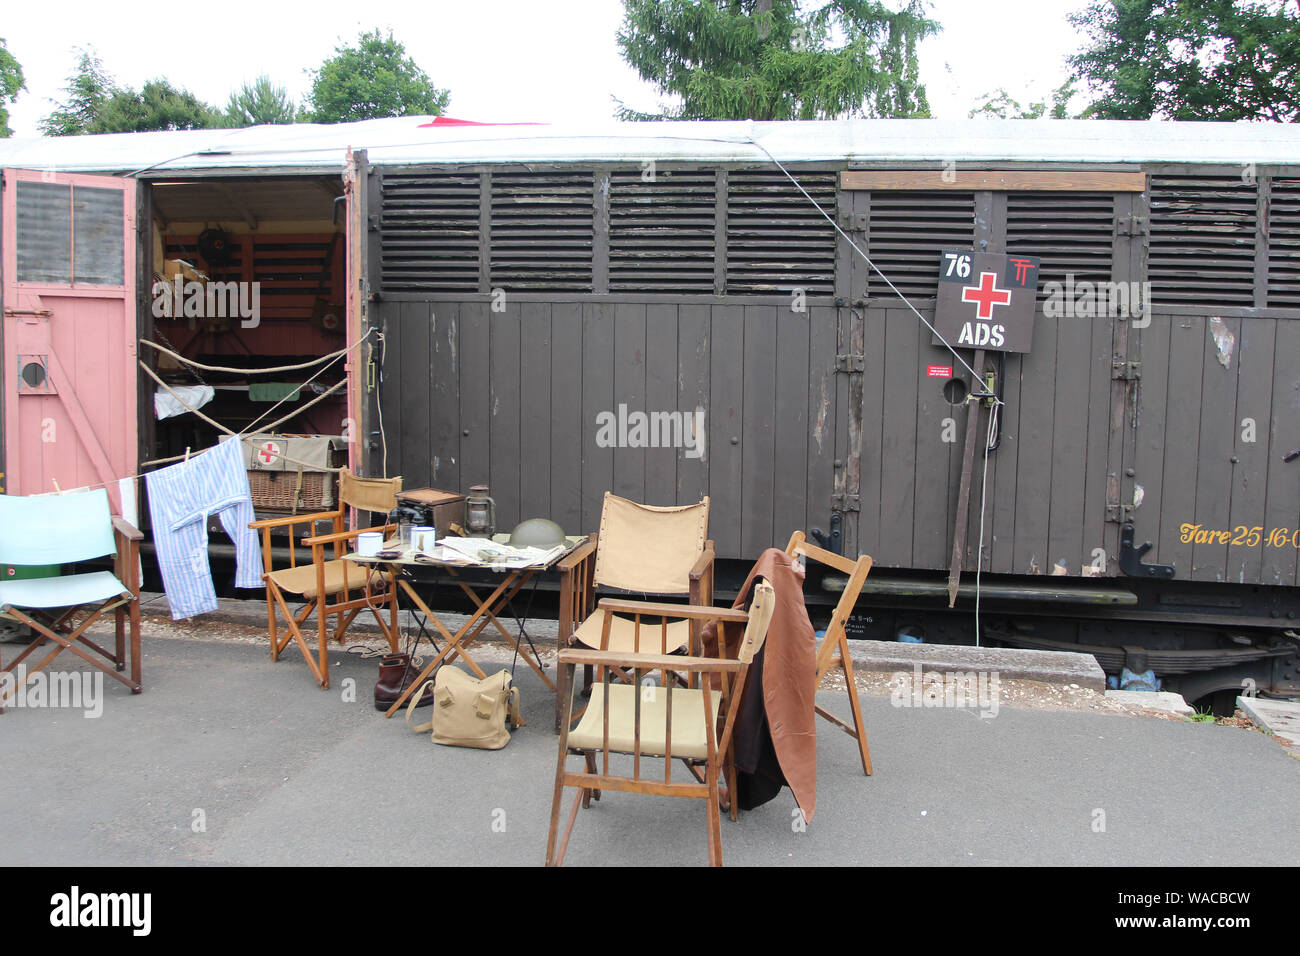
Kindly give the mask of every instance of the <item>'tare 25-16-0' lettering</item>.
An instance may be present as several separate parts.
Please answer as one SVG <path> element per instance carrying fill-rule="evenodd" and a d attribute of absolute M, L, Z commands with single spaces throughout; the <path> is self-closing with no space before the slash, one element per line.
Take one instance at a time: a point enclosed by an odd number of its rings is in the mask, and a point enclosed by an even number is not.
<path fill-rule="evenodd" d="M 1263 526 L 1252 526 L 1239 525 L 1230 530 L 1207 529 L 1203 524 L 1183 523 L 1180 527 L 1180 542 L 1198 544 L 1226 544 L 1230 546 L 1257 547 L 1262 544 L 1267 547 L 1280 548 L 1292 547 L 1300 549 L 1300 529 L 1274 528 L 1265 533 Z"/>

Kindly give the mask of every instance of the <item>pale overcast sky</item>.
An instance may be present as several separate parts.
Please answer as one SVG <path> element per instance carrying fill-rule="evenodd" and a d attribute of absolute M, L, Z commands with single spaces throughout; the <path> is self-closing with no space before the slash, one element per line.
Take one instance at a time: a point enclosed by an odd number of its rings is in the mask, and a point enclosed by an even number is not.
<path fill-rule="evenodd" d="M 38 120 L 52 109 L 76 63 L 75 46 L 93 45 L 111 76 L 135 88 L 160 75 L 223 109 L 232 90 L 263 72 L 301 101 L 310 87 L 308 74 L 340 44 L 373 27 L 389 29 L 438 86 L 451 89 L 448 116 L 486 121 L 598 122 L 612 118 L 615 95 L 636 108 L 655 108 L 659 98 L 620 58 L 614 36 L 623 16 L 621 0 L 433 0 L 372 2 L 373 14 L 357 15 L 366 5 L 329 0 L 290 4 L 268 0 L 230 0 L 214 5 L 156 5 L 132 8 L 73 0 L 53 9 L 10 0 L 0 32 L 24 70 L 27 89 L 10 108 L 10 125 L 18 136 L 36 136 Z M 933 0 L 931 14 L 945 29 L 921 48 L 921 67 L 935 117 L 964 118 L 985 92 L 1001 86 L 1022 102 L 1046 98 L 1065 76 L 1063 58 L 1082 42 L 1064 17 L 1087 0 Z"/>

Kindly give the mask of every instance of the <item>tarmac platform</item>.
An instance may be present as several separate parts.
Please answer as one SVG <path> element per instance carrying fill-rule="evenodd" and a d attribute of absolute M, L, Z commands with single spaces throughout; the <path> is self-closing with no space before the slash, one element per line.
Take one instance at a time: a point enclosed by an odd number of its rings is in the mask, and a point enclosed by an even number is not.
<path fill-rule="evenodd" d="M 272 664 L 265 644 L 147 636 L 142 696 L 106 680 L 101 717 L 87 718 L 78 710 L 12 707 L 0 719 L 0 766 L 5 767 L 5 811 L 0 818 L 4 862 L 13 865 L 541 865 L 544 856 L 557 752 L 551 692 L 522 664 L 516 671 L 528 723 L 502 752 L 442 748 L 372 707 L 376 661 L 332 652 L 332 690 L 319 689 L 294 648 Z M 875 774 L 862 775 L 853 741 L 826 722 L 818 721 L 818 801 L 814 820 L 801 830 L 790 792 L 722 827 L 724 862 L 729 865 L 1269 865 L 1294 863 L 1293 835 L 1300 830 L 1300 761 L 1257 731 L 1166 719 L 1000 708 L 992 719 L 969 707 L 899 707 L 887 696 L 862 697 Z M 706 862 L 704 805 L 693 801 L 611 793 L 579 815 L 566 862 L 570 865 L 702 865 Z M 499 646 L 474 655 L 490 671 L 511 661 Z M 827 691 L 817 701 L 838 713 L 848 713 L 844 694 Z M 56 663 L 64 671 L 85 666 L 66 653 Z M 8 660 L 18 645 L 0 646 Z"/>

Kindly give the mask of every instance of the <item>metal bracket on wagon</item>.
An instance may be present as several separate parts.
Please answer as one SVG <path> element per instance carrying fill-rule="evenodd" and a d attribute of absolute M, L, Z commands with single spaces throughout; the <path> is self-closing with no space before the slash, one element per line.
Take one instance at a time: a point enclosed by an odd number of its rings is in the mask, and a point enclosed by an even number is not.
<path fill-rule="evenodd" d="M 830 520 L 830 533 L 824 532 L 819 528 L 810 529 L 812 536 L 822 548 L 837 554 L 842 553 L 842 516 L 838 511 L 833 511 Z"/>
<path fill-rule="evenodd" d="M 1152 578 L 1174 578 L 1176 568 L 1172 565 L 1144 564 L 1141 559 L 1153 546 L 1152 542 L 1146 541 L 1140 547 L 1134 548 L 1135 533 L 1133 524 L 1125 524 L 1122 528 L 1119 561 L 1121 569 L 1128 576 Z"/>

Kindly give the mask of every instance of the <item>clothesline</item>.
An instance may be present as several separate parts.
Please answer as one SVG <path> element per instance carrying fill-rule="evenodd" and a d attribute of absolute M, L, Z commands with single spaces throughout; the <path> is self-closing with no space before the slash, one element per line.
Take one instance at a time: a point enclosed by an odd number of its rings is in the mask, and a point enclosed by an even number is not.
<path fill-rule="evenodd" d="M 174 463 L 201 453 L 209 449 L 204 448 L 191 453 L 143 462 L 141 467 Z M 306 462 L 281 453 L 276 456 L 285 461 L 314 471 L 319 469 L 319 463 Z M 239 438 L 243 442 L 253 442 L 258 436 L 252 435 L 231 435 Z M 141 477 L 139 476 L 127 476 L 131 477 Z"/>
<path fill-rule="evenodd" d="M 310 361 L 297 364 L 264 368 L 237 368 L 207 365 L 188 358 L 155 342 L 145 339 L 140 339 L 140 343 L 150 347 L 183 363 L 204 371 L 251 375 L 266 374 L 273 374 L 304 369 L 339 357 L 361 344 L 375 329 L 367 329 L 365 334 L 353 345 Z"/>
<path fill-rule="evenodd" d="M 238 373 L 277 372 L 309 367 L 322 363 L 327 363 L 303 385 L 308 384 L 327 368 L 331 361 L 361 346 L 376 329 L 371 327 L 352 345 L 315 360 L 297 365 L 262 369 L 235 369 L 204 365 L 188 359 L 171 350 L 145 339 L 139 342 L 204 370 Z M 252 438 L 245 433 L 286 400 L 282 399 L 264 412 L 242 432 L 238 433 L 208 417 L 183 399 L 140 358 L 139 366 L 186 409 L 227 435 L 249 442 Z M 327 389 L 306 404 L 274 422 L 262 427 L 260 431 L 267 432 L 300 414 L 346 385 L 346 378 Z M 80 486 L 79 490 L 87 490 L 119 484 L 124 481 L 144 478 L 144 473 L 124 475 L 107 482 L 101 482 Z M 188 453 L 140 463 L 141 468 L 185 460 L 192 453 Z M 318 468 L 318 464 L 301 461 L 285 455 L 280 455 L 285 461 L 303 467 Z M 55 481 L 55 493 L 63 493 Z M 196 454 L 208 449 L 200 449 Z"/>
<path fill-rule="evenodd" d="M 184 407 L 202 420 L 228 435 L 245 439 L 244 433 L 238 433 L 206 415 L 188 403 L 173 389 L 158 376 L 144 361 L 139 360 L 140 367 Z M 276 427 L 295 417 L 312 406 L 323 400 L 346 384 L 346 380 L 341 380 L 305 405 L 278 420 L 263 427 L 263 431 L 273 432 Z M 165 464 L 181 460 L 186 456 L 182 455 L 142 462 L 141 467 Z M 316 467 L 308 463 L 299 461 L 281 455 L 287 461 L 309 467 Z"/>
<path fill-rule="evenodd" d="M 252 431 L 261 421 L 272 413 L 277 408 L 289 401 L 291 395 L 295 394 L 302 388 L 311 384 L 321 375 L 339 358 L 351 350 L 360 346 L 369 336 L 374 329 L 369 329 L 352 345 L 311 362 L 296 366 L 288 366 L 277 369 L 267 369 L 261 371 L 276 371 L 301 367 L 305 367 L 324 362 L 317 371 L 293 393 L 287 393 L 263 412 L 239 433 L 243 434 Z M 154 347 L 181 360 L 206 369 L 236 372 L 241 370 L 200 365 L 186 358 L 171 350 L 163 348 L 146 340 L 141 341 Z M 184 407 L 198 415 L 196 408 L 190 406 L 174 392 L 168 390 Z M 297 410 L 289 416 L 276 422 L 276 424 L 295 416 L 316 402 L 314 401 Z M 141 364 L 159 383 L 163 384 L 142 361 Z M 163 463 L 168 460 L 174 461 L 179 459 L 173 458 L 165 460 L 156 460 L 150 463 Z M 272 430 L 274 426 L 267 426 L 262 430 Z M 327 392 L 318 397 L 323 398 Z M 201 377 L 194 373 L 201 381 Z M 164 388 L 168 387 L 164 383 Z"/>
<path fill-rule="evenodd" d="M 252 431 L 261 421 L 272 413 L 277 408 L 289 400 L 289 394 L 287 394 L 278 401 L 273 404 L 243 429 L 240 434 Z M 341 355 L 335 353 L 335 356 L 322 366 L 306 381 L 298 388 L 301 388 L 311 384 L 330 367 Z M 316 399 L 296 411 L 285 418 L 275 422 L 277 424 L 294 416 L 309 407 L 325 395 L 330 393 L 326 392 Z M 359 346 L 369 334 L 369 329 L 364 337 L 358 340 L 355 346 Z M 268 426 L 263 430 L 271 430 L 274 426 Z M 339 384 L 347 380 L 343 379 Z M 338 388 L 337 384 L 334 388 Z"/>
<path fill-rule="evenodd" d="M 242 438 L 278 407 L 288 400 L 287 395 L 261 414 L 238 433 L 208 417 L 187 402 L 168 385 L 141 359 L 139 363 L 142 369 L 179 402 L 181 406 L 226 434 Z M 310 384 L 336 360 L 364 343 L 374 330 L 370 328 L 353 344 L 319 359 L 293 366 L 286 366 L 252 371 L 271 372 L 291 370 L 324 363 L 299 389 Z M 320 394 L 306 404 L 272 423 L 261 427 L 262 432 L 273 432 L 277 426 L 299 415 L 345 385 L 347 379 L 343 379 Z M 141 342 L 190 364 L 208 371 L 243 372 L 251 371 L 203 365 L 147 340 Z M 142 462 L 141 467 L 173 463 L 188 458 L 188 454 Z M 309 463 L 281 455 L 285 461 L 305 467 L 316 467 Z"/>

